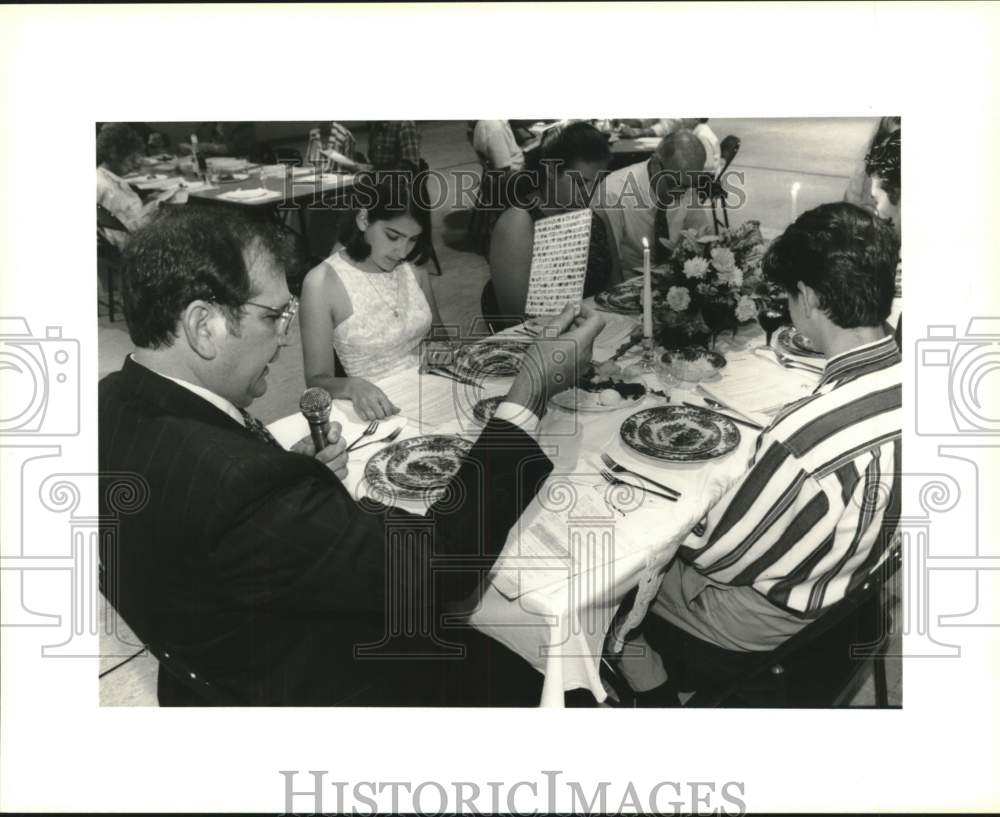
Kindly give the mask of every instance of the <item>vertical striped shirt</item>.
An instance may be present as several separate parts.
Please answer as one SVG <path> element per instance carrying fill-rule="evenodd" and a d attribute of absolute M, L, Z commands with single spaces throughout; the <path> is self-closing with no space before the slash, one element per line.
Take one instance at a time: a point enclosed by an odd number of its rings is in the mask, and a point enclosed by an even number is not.
<path fill-rule="evenodd" d="M 715 581 L 733 586 L 750 586 L 779 607 L 805 617 L 815 617 L 862 583 L 884 556 L 887 543 L 879 533 L 885 516 L 898 515 L 898 474 L 901 462 L 901 360 L 893 337 L 888 336 L 831 358 L 814 393 L 785 407 L 768 428 L 760 434 L 747 474 L 731 487 L 679 549 L 681 558 Z"/>
<path fill-rule="evenodd" d="M 356 142 L 354 137 L 350 130 L 338 122 L 331 122 L 326 148 L 329 150 L 335 151 L 350 159 L 354 159 L 356 151 Z"/>

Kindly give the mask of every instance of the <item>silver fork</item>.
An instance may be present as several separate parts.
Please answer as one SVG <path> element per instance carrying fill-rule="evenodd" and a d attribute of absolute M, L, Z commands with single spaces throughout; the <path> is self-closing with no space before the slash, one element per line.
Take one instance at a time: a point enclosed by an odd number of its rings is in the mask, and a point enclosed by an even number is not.
<path fill-rule="evenodd" d="M 823 369 L 821 367 L 798 360 L 780 352 L 774 351 L 778 361 L 783 367 L 791 369 L 799 369 L 815 373 L 822 373 Z"/>
<path fill-rule="evenodd" d="M 671 501 L 677 501 L 677 497 L 663 493 L 626 481 L 614 476 L 610 471 L 602 469 L 599 474 L 610 484 L 620 486 L 625 486 L 664 498 Z"/>
<path fill-rule="evenodd" d="M 356 439 L 346 448 L 345 452 L 349 452 L 353 450 L 356 445 L 364 438 L 373 435 L 377 430 L 379 425 L 378 421 L 372 420 L 360 436 Z"/>
<path fill-rule="evenodd" d="M 600 457 L 609 470 L 615 473 L 627 473 L 640 478 L 654 485 L 673 496 L 679 497 L 682 495 L 678 491 L 658 482 L 643 474 L 630 469 L 616 462 L 611 456 L 606 453 L 602 453 Z"/>
<path fill-rule="evenodd" d="M 356 451 L 369 445 L 393 442 L 403 432 L 403 427 L 399 427 L 383 438 L 358 445 L 354 448 L 348 450 Z"/>

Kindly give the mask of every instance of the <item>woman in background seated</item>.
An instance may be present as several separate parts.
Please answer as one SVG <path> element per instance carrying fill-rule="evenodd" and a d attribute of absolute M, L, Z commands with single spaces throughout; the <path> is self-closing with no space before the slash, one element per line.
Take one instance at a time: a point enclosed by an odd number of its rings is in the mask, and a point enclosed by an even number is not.
<path fill-rule="evenodd" d="M 844 195 L 844 201 L 850 202 L 869 209 L 874 209 L 871 184 L 871 179 L 866 166 L 866 158 L 862 158 L 853 170 Z M 900 130 L 901 124 L 901 117 L 882 117 L 877 124 L 868 145 L 866 156 L 878 145 L 893 133 Z"/>
<path fill-rule="evenodd" d="M 483 292 L 482 303 L 483 314 L 494 331 L 519 323 L 523 318 L 529 283 L 535 222 L 544 218 L 588 207 L 593 190 L 610 162 L 610 151 L 606 137 L 589 123 L 577 122 L 565 127 L 542 160 L 538 188 L 529 195 L 526 201 L 505 211 L 497 221 L 491 239 L 489 254 L 491 278 Z M 588 297 L 621 281 L 621 269 L 615 246 L 601 214 L 595 211 L 592 224 L 584 296 Z"/>
<path fill-rule="evenodd" d="M 892 224 L 898 234 L 901 234 L 901 130 L 898 129 L 890 132 L 878 142 L 874 144 L 865 158 L 865 171 L 869 179 L 871 194 L 878 216 Z M 889 322 L 891 326 L 895 320 L 894 335 L 901 348 L 902 341 L 902 317 L 895 314 L 899 302 L 894 302 L 894 309 Z M 901 278 L 901 256 L 896 275 L 896 298 L 902 298 Z"/>
<path fill-rule="evenodd" d="M 106 208 L 130 233 L 143 226 L 156 214 L 161 204 L 171 199 L 176 193 L 177 189 L 158 194 L 145 204 L 140 197 L 121 177 L 142 169 L 145 146 L 140 136 L 129 126 L 123 123 L 108 123 L 102 126 L 97 136 L 97 205 Z M 129 234 L 118 230 L 104 229 L 104 236 L 117 247 L 122 247 Z"/>
<path fill-rule="evenodd" d="M 421 343 L 433 325 L 441 323 L 426 271 L 420 265 L 428 258 L 429 213 L 419 204 L 410 187 L 397 179 L 373 177 L 374 185 L 364 185 L 372 206 L 355 211 L 346 226 L 344 241 L 326 261 L 309 271 L 303 283 L 300 312 L 306 385 L 324 387 L 334 398 L 351 400 L 357 414 L 364 420 L 381 419 L 399 411 L 375 382 L 408 368 L 419 369 Z M 343 365 L 343 373 L 338 375 L 337 360 Z"/>

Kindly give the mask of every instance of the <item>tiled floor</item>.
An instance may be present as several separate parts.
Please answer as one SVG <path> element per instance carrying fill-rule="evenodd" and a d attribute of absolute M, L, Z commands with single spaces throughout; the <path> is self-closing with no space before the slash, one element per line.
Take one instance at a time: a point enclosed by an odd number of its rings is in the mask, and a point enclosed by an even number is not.
<path fill-rule="evenodd" d="M 780 230 L 790 221 L 790 185 L 799 181 L 798 212 L 824 202 L 840 200 L 848 177 L 864 151 L 875 120 L 867 119 L 716 119 L 710 124 L 720 138 L 732 133 L 741 139 L 741 149 L 731 169 L 745 173 L 746 204 L 730 216 L 734 225 L 751 218 L 760 220 L 763 227 Z M 464 325 L 479 314 L 479 296 L 490 272 L 484 258 L 467 249 L 464 228 L 466 214 L 459 209 L 438 209 L 432 215 L 434 240 L 444 275 L 431 279 L 444 321 Z M 298 399 L 304 385 L 300 342 L 296 336 L 271 368 L 268 392 L 254 404 L 254 413 L 267 423 L 297 411 Z M 421 123 L 423 154 L 432 170 L 472 170 L 479 166 L 465 135 L 465 120 Z M 108 674 L 101 682 L 101 703 L 107 705 L 155 705 L 155 659 L 142 655 Z M 99 321 L 99 369 L 101 376 L 119 368 L 131 345 L 121 318 L 112 324 L 101 307 Z M 898 661 L 889 661 L 890 702 L 901 703 L 901 673 Z M 852 705 L 872 705 L 875 697 L 870 677 L 852 700 Z M 102 661 L 102 671 L 114 666 L 131 654 L 119 644 L 114 657 Z M 125 630 L 115 630 L 127 645 L 136 639 Z"/>

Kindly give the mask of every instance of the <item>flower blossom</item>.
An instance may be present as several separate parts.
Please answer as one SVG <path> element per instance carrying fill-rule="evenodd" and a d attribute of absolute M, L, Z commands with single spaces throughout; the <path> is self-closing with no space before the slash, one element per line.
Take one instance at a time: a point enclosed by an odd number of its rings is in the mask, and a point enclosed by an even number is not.
<path fill-rule="evenodd" d="M 738 321 L 743 322 L 753 319 L 757 312 L 757 307 L 753 299 L 748 296 L 742 296 L 738 301 L 735 308 L 735 315 Z"/>
<path fill-rule="evenodd" d="M 719 274 L 719 281 L 733 288 L 738 288 L 742 286 L 744 279 L 744 275 L 742 270 L 739 266 L 734 266 L 733 269 L 727 272 Z"/>
<path fill-rule="evenodd" d="M 674 286 L 669 289 L 667 296 L 667 302 L 671 309 L 679 312 L 685 310 L 690 305 L 691 299 L 689 290 L 686 287 Z"/>
<path fill-rule="evenodd" d="M 736 264 L 735 257 L 732 251 L 724 247 L 716 247 L 711 250 L 711 257 L 712 263 L 720 273 L 727 273 L 736 268 Z"/>
<path fill-rule="evenodd" d="M 697 257 L 686 260 L 683 267 L 683 274 L 690 279 L 696 279 L 703 278 L 706 274 L 708 270 L 708 261 L 703 258 Z"/>

